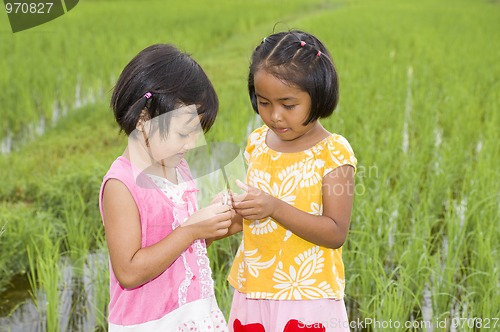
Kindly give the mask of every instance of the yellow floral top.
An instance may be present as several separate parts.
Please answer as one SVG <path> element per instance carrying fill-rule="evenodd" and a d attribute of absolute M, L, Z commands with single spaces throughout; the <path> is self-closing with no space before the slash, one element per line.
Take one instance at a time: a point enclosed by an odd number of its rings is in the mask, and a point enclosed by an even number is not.
<path fill-rule="evenodd" d="M 297 236 L 272 218 L 257 220 L 243 220 L 243 238 L 233 263 L 228 279 L 231 285 L 249 298 L 260 299 L 295 300 L 329 298 L 342 299 L 344 295 L 344 268 L 342 260 L 342 248 L 332 249 L 316 245 Z M 332 134 L 307 150 L 293 153 L 282 153 L 270 149 L 265 142 L 268 127 L 264 125 L 253 132 L 249 137 L 245 153 L 245 159 L 248 164 L 247 183 L 292 205 L 299 209 L 315 215 L 322 215 L 322 178 L 335 168 L 347 164 L 356 167 L 357 160 L 348 141 L 340 135 Z"/>

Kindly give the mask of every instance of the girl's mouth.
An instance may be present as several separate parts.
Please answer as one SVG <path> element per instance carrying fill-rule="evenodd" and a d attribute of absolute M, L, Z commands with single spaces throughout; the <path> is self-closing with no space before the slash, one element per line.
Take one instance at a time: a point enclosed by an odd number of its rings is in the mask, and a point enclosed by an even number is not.
<path fill-rule="evenodd" d="M 290 129 L 286 128 L 276 128 L 275 126 L 274 130 L 279 133 L 282 134 L 288 131 Z"/>

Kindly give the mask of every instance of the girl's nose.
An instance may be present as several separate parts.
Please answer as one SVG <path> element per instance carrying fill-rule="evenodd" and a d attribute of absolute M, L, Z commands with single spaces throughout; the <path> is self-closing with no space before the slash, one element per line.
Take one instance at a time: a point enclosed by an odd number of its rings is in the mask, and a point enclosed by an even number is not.
<path fill-rule="evenodd" d="M 279 108 L 274 108 L 272 111 L 271 116 L 271 120 L 276 123 L 281 121 L 281 110 L 280 112 Z"/>

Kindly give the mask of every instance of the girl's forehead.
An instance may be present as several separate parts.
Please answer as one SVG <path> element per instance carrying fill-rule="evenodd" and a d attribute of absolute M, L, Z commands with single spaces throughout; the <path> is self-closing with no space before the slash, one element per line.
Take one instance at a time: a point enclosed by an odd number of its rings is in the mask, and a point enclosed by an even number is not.
<path fill-rule="evenodd" d="M 283 80 L 268 72 L 264 70 L 260 70 L 255 73 L 254 78 L 255 91 L 257 95 L 265 97 L 266 93 L 275 96 L 284 95 L 280 97 L 283 97 L 290 94 L 296 94 L 301 92 L 305 93 L 306 92 L 289 82 Z"/>
<path fill-rule="evenodd" d="M 189 129 L 195 129 L 199 126 L 201 126 L 200 121 L 200 116 L 197 112 L 195 105 L 190 105 L 181 109 L 177 109 L 173 111 L 171 122 L 175 122 L 176 125 L 188 128 Z"/>
<path fill-rule="evenodd" d="M 171 111 L 164 113 L 149 120 L 145 123 L 149 123 L 152 125 L 157 125 L 166 121 L 170 123 L 175 123 L 176 125 L 183 126 L 193 125 L 199 122 L 199 116 L 197 112 L 197 109 L 195 105 L 189 105 L 185 106 L 181 106 Z"/>

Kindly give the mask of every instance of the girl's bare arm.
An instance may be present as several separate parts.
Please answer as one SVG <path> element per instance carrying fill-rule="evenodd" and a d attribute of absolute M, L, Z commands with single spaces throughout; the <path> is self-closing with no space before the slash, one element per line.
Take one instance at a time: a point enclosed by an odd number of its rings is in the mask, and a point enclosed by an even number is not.
<path fill-rule="evenodd" d="M 135 288 L 156 277 L 168 268 L 193 241 L 200 238 L 221 236 L 225 234 L 230 224 L 230 208 L 211 206 L 210 217 L 202 222 L 194 223 L 186 227 L 178 227 L 162 240 L 155 244 L 141 249 L 141 230 L 139 214 L 136 204 L 126 186 L 118 180 L 111 179 L 106 182 L 103 195 L 103 202 L 104 222 L 107 245 L 113 270 L 120 284 L 126 288 Z"/>
<path fill-rule="evenodd" d="M 342 246 L 346 239 L 349 227 L 354 195 L 354 168 L 348 164 L 335 169 L 323 178 L 322 192 L 323 200 L 323 212 L 320 216 L 307 213 L 298 209 L 293 206 L 255 188 L 247 186 L 241 188 L 247 190 L 247 193 L 241 201 L 233 203 L 237 213 L 249 220 L 262 219 L 270 216 L 298 236 L 308 241 L 324 247 L 335 248 Z"/>

